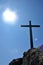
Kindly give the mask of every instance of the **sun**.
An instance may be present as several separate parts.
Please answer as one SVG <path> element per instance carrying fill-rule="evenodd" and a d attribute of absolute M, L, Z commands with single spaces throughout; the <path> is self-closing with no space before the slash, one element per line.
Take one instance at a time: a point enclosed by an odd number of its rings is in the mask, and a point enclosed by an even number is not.
<path fill-rule="evenodd" d="M 2 17 L 3 17 L 3 21 L 6 23 L 11 23 L 11 24 L 16 22 L 16 21 L 18 18 L 16 12 L 12 11 L 8 8 L 3 12 Z"/>

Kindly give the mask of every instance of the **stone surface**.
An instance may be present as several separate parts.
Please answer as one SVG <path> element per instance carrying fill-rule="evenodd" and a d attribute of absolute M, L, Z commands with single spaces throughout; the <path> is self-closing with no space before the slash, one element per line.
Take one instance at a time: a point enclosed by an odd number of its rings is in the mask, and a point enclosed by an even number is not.
<path fill-rule="evenodd" d="M 43 45 L 37 48 L 30 49 L 27 51 L 23 53 L 23 57 L 21 58 L 15 59 L 10 62 L 9 65 L 43 65 Z"/>
<path fill-rule="evenodd" d="M 22 60 L 24 59 L 20 58 L 17 58 L 19 59 L 15 59 L 10 62 L 9 65 L 21 65 L 22 64 Z"/>

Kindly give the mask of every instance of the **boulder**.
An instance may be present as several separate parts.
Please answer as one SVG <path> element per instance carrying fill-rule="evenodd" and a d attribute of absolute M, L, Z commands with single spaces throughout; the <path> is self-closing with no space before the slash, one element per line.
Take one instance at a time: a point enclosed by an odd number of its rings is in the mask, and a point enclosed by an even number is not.
<path fill-rule="evenodd" d="M 15 59 L 10 62 L 9 65 L 43 65 L 43 45 L 37 48 L 30 49 L 27 51 L 23 53 L 23 57 L 21 58 Z"/>

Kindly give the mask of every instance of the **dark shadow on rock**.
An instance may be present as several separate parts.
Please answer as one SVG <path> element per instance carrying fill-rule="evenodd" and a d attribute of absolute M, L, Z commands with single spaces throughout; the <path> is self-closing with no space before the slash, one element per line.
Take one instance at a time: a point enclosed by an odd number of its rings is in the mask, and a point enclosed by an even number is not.
<path fill-rule="evenodd" d="M 20 58 L 17 58 L 19 59 L 15 59 L 11 61 L 12 62 L 8 64 L 10 65 L 21 65 L 22 64 L 22 60 L 24 59 Z"/>

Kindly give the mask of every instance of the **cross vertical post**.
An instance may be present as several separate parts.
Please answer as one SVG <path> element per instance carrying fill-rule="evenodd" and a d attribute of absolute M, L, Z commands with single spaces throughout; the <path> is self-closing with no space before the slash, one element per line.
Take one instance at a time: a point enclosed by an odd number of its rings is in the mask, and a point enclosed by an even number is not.
<path fill-rule="evenodd" d="M 32 32 L 31 21 L 29 21 L 30 29 L 29 27 L 30 31 L 30 42 L 31 44 L 30 45 L 32 49 L 33 47 L 33 41 Z"/>
<path fill-rule="evenodd" d="M 40 27 L 40 25 L 33 25 L 32 26 L 31 21 L 29 21 L 29 25 L 21 25 L 21 27 L 29 27 L 30 31 L 30 42 L 31 50 L 33 47 L 33 40 L 32 31 L 32 27 Z"/>

